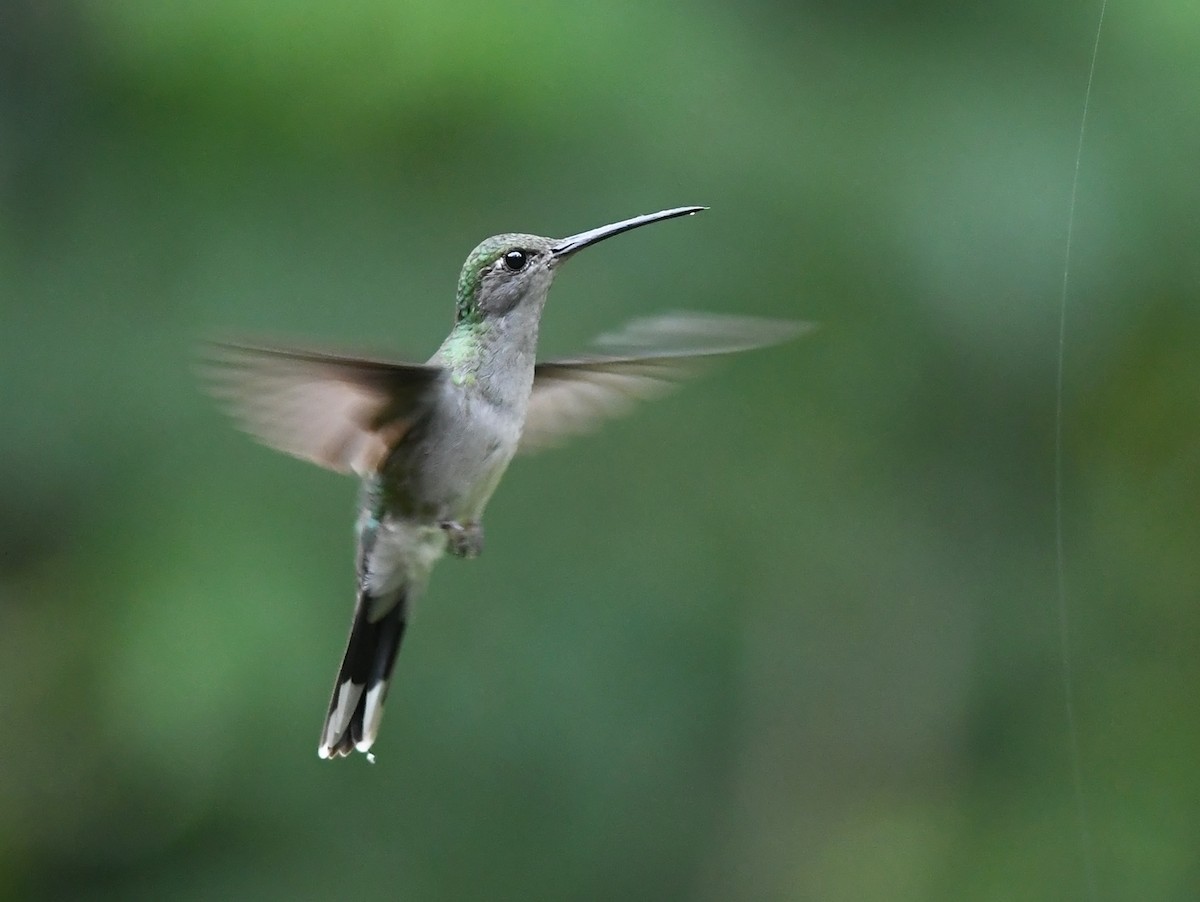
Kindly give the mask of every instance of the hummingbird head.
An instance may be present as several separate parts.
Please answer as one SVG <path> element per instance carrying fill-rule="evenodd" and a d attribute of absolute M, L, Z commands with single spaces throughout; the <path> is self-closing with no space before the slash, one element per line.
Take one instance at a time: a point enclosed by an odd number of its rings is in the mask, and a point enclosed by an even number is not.
<path fill-rule="evenodd" d="M 691 206 L 671 209 L 632 218 L 559 239 L 523 234 L 506 234 L 490 237 L 474 249 L 467 259 L 459 279 L 457 293 L 456 320 L 483 319 L 502 316 L 522 305 L 535 305 L 539 310 L 544 303 L 558 265 L 580 250 L 623 232 L 648 224 L 701 211 L 705 207 Z"/>
<path fill-rule="evenodd" d="M 555 239 L 525 234 L 504 234 L 488 238 L 475 248 L 468 257 L 459 279 L 457 294 L 457 320 L 472 319 L 480 320 L 504 315 L 524 302 L 533 301 L 543 303 L 554 277 L 552 247 Z"/>

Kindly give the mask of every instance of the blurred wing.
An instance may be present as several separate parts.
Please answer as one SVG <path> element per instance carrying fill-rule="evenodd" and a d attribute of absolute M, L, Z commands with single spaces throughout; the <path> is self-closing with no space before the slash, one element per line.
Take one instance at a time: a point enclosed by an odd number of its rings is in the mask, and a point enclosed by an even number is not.
<path fill-rule="evenodd" d="M 812 324 L 736 316 L 677 313 L 631 321 L 621 331 L 600 337 L 596 342 L 604 353 L 568 360 L 552 361 L 536 364 L 533 388 L 519 450 L 526 453 L 559 444 L 566 439 L 593 430 L 603 420 L 625 413 L 635 402 L 661 396 L 678 383 L 701 372 L 715 357 L 784 342 L 813 329 Z"/>
<path fill-rule="evenodd" d="M 430 389 L 443 372 L 438 367 L 370 360 L 318 352 L 223 344 L 212 345 L 203 373 L 213 394 L 226 404 L 227 410 L 243 429 L 268 446 L 337 471 L 365 474 L 375 471 L 419 416 Z"/>

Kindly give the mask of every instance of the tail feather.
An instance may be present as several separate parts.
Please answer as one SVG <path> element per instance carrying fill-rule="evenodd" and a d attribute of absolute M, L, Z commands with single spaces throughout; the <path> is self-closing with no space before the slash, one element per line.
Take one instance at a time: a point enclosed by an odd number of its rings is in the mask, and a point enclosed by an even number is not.
<path fill-rule="evenodd" d="M 373 620 L 369 616 L 372 610 L 377 610 L 380 602 L 364 592 L 360 594 L 347 646 L 335 684 L 318 752 L 321 758 L 346 756 L 356 750 L 367 754 L 376 737 L 391 675 L 406 627 L 407 607 L 405 592 L 401 589 L 399 596 L 383 615 Z"/>

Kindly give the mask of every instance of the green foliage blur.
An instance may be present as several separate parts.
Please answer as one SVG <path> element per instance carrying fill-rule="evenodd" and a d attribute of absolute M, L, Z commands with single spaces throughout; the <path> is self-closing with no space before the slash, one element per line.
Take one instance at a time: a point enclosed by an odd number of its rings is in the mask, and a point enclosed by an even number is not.
<path fill-rule="evenodd" d="M 495 899 L 1050 900 L 1095 899 L 1200 899 L 1200 351 L 1199 9 L 1193 4 L 1113 1 L 1107 14 L 1082 153 L 1066 306 L 1062 495 L 1065 608 L 1059 603 L 1055 531 L 1055 387 L 1067 217 L 1098 3 L 527 3 L 6 0 L 0 24 L 0 899 Z M 425 357 L 449 328 L 458 267 L 479 239 L 504 230 L 559 234 L 682 203 L 711 211 L 620 237 L 575 259 L 556 282 L 541 336 L 545 353 L 567 353 L 635 315 L 685 308 L 819 321 L 804 341 L 731 360 L 716 373 L 566 449 L 516 461 L 489 509 L 484 557 L 440 565 L 401 655 L 374 764 L 318 761 L 315 742 L 352 611 L 353 482 L 255 446 L 197 388 L 194 350 L 204 336 L 249 335 Z M 1063 700 L 1064 615 L 1075 729 Z"/>

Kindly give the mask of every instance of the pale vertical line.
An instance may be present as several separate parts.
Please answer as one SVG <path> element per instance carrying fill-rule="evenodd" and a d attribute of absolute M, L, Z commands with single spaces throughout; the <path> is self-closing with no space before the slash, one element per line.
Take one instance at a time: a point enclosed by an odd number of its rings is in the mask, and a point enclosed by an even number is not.
<path fill-rule="evenodd" d="M 1061 676 L 1077 820 L 1080 838 L 1080 849 L 1089 901 L 1096 902 L 1098 895 L 1090 821 L 1084 785 L 1078 726 L 1076 721 L 1074 678 L 1070 647 L 1071 636 L 1066 573 L 1064 531 L 1064 460 L 1063 437 L 1064 415 L 1064 379 L 1068 291 L 1078 192 L 1086 127 L 1107 0 L 1102 0 L 1092 50 L 1081 116 L 1070 196 L 1059 310 L 1058 351 L 1056 373 L 1054 451 L 1054 519 Z"/>

